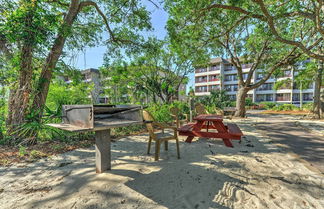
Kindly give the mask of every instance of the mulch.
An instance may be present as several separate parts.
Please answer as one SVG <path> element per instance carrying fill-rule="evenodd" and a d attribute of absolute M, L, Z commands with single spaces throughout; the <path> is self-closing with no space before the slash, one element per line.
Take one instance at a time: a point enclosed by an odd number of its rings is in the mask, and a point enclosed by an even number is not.
<path fill-rule="evenodd" d="M 47 157 L 53 155 L 60 154 L 65 152 L 74 150 L 80 148 L 92 146 L 94 143 L 94 139 L 87 139 L 80 141 L 66 142 L 54 141 L 50 141 L 40 142 L 34 145 L 29 146 L 25 148 L 25 151 L 21 152 L 19 150 L 19 146 L 14 146 L 0 145 L 0 166 L 9 166 L 15 163 L 32 162 L 40 158 Z"/>

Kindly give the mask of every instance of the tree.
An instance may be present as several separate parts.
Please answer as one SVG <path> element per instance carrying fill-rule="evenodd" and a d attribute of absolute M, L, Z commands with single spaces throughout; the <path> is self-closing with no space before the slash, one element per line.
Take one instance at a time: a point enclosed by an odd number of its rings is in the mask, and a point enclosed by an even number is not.
<path fill-rule="evenodd" d="M 70 0 L 49 0 L 23 0 L 17 1 L 1 0 L 0 19 L 0 56 L 6 61 L 5 65 L 10 66 L 17 73 L 18 77 L 10 87 L 9 108 L 7 123 L 8 127 L 11 128 L 24 122 L 24 118 L 28 111 L 38 111 L 37 121 L 41 118 L 47 97 L 54 70 L 58 70 L 57 66 L 63 53 L 69 49 L 81 49 L 87 45 L 93 46 L 99 43 L 102 39 L 102 32 L 107 30 L 109 38 L 103 41 L 112 52 L 115 48 L 128 47 L 135 50 L 142 45 L 144 40 L 137 32 L 151 28 L 149 21 L 149 15 L 145 8 L 137 0 L 123 1 L 124 0 L 111 1 L 101 0 L 96 2 L 92 1 Z"/>
<path fill-rule="evenodd" d="M 112 81 L 119 84 L 120 88 L 123 83 L 127 85 L 129 89 L 129 93 L 135 97 L 136 93 L 139 97 L 143 96 L 150 97 L 155 103 L 159 100 L 164 103 L 171 103 L 174 98 L 178 98 L 179 93 L 178 91 L 181 85 L 185 84 L 189 81 L 187 77 L 189 73 L 193 72 L 193 68 L 190 59 L 184 59 L 171 51 L 165 41 L 155 40 L 157 39 L 150 39 L 150 47 L 146 48 L 143 52 L 134 56 L 129 63 L 125 63 L 122 65 L 112 66 L 114 73 L 110 73 Z M 108 71 L 111 71 L 107 62 Z"/>
<path fill-rule="evenodd" d="M 238 90 L 236 102 L 236 111 L 235 115 L 241 117 L 245 117 L 245 101 L 248 91 L 259 87 L 269 79 L 273 72 L 294 62 L 301 54 L 296 46 L 293 47 L 287 46 L 276 40 L 269 31 L 264 31 L 263 28 L 264 23 L 261 21 L 248 19 L 248 16 L 242 16 L 230 10 L 224 10 L 217 8 L 213 10 L 203 10 L 209 5 L 208 2 L 197 2 L 193 4 L 182 1 L 166 4 L 170 14 L 170 18 L 168 22 L 168 30 L 172 40 L 172 44 L 176 49 L 185 48 L 190 52 L 196 47 L 200 53 L 207 55 L 227 55 L 231 63 L 237 70 L 238 84 Z M 247 73 L 247 78 L 244 77 L 243 63 L 252 63 L 252 65 Z M 263 78 L 257 81 L 253 81 L 253 77 L 257 69 L 263 74 Z M 290 31 L 296 33 L 302 30 Z M 197 11 L 205 11 L 203 12 L 195 12 Z"/>
<path fill-rule="evenodd" d="M 305 68 L 300 70 L 299 74 L 296 77 L 296 82 L 297 86 L 301 89 L 303 89 L 309 86 L 310 84 L 315 83 L 314 90 L 315 88 L 314 95 L 314 103 L 313 108 L 312 110 L 315 115 L 317 118 L 321 118 L 324 113 L 324 109 L 323 111 L 324 106 L 324 102 L 323 98 L 320 97 L 322 88 L 320 87 L 324 86 L 324 82 L 323 63 L 321 60 L 310 60 L 310 62 L 306 64 Z"/>
<path fill-rule="evenodd" d="M 239 14 L 239 18 L 247 18 L 263 22 L 263 29 L 269 31 L 277 41 L 290 46 L 297 47 L 310 57 L 315 59 L 324 61 L 324 55 L 322 51 L 319 51 L 317 47 L 323 46 L 324 36 L 324 26 L 323 22 L 324 18 L 324 4 L 323 0 L 309 0 L 301 1 L 297 0 L 283 1 L 256 0 L 252 1 L 218 1 L 206 2 L 203 8 L 200 7 L 194 12 L 203 13 L 215 10 L 227 10 Z M 286 33 L 289 31 L 300 30 L 300 24 L 295 23 L 302 22 L 304 26 L 307 26 L 302 33 Z"/>

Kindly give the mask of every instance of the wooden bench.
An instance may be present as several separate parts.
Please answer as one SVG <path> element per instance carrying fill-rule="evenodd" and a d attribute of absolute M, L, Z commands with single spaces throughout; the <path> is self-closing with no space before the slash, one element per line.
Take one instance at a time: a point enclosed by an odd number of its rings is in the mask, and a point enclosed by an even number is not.
<path fill-rule="evenodd" d="M 193 128 L 195 124 L 194 123 L 191 123 L 187 124 L 177 129 L 179 130 L 177 131 L 184 132 L 192 131 L 192 127 Z"/>
<path fill-rule="evenodd" d="M 233 123 L 229 123 L 228 125 L 227 123 L 228 132 L 232 135 L 239 136 L 243 136 L 243 134 L 239 127 L 235 124 Z"/>

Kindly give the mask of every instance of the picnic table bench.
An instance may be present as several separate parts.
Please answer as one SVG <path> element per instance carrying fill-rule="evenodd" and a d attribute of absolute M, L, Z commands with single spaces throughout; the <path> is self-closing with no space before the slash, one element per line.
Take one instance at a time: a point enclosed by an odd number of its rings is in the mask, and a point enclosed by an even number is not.
<path fill-rule="evenodd" d="M 233 146 L 230 140 L 232 139 L 237 140 L 241 140 L 241 136 L 243 136 L 243 133 L 237 125 L 233 123 L 229 123 L 225 125 L 223 122 L 223 117 L 218 115 L 200 115 L 194 118 L 197 122 L 195 123 L 190 123 L 183 126 L 178 129 L 180 135 L 187 136 L 186 142 L 191 143 L 194 137 L 217 138 L 222 138 L 223 142 L 224 142 L 225 146 L 229 147 L 233 147 Z M 206 132 L 201 130 L 206 129 Z M 217 132 L 213 131 L 216 130 Z"/>
<path fill-rule="evenodd" d="M 234 107 L 224 107 L 223 109 L 224 115 L 228 115 L 233 116 L 235 114 L 236 110 L 236 108 Z"/>

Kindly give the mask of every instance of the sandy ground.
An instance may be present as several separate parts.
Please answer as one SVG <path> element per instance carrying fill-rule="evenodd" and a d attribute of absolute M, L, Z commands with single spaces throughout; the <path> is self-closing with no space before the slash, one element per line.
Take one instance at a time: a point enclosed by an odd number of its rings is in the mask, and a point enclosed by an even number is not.
<path fill-rule="evenodd" d="M 94 147 L 87 149 L 80 149 L 29 164 L 22 164 L 9 167 L 0 167 L 0 208 L 125 208 L 242 208 L 315 208 L 320 209 L 324 208 L 324 176 L 312 169 L 292 155 L 273 144 L 271 138 L 263 137 L 260 133 L 256 133 L 251 123 L 256 122 L 249 119 L 236 121 L 243 131 L 245 135 L 241 143 L 234 141 L 234 148 L 226 148 L 220 139 L 194 139 L 192 144 L 186 144 L 181 137 L 181 159 L 176 159 L 175 143 L 169 143 L 169 151 L 161 151 L 161 158 L 160 162 L 154 162 L 153 155 L 146 155 L 146 151 L 148 135 L 145 134 L 124 138 L 112 144 L 113 167 L 111 171 L 101 174 L 95 174 L 94 161 Z"/>

